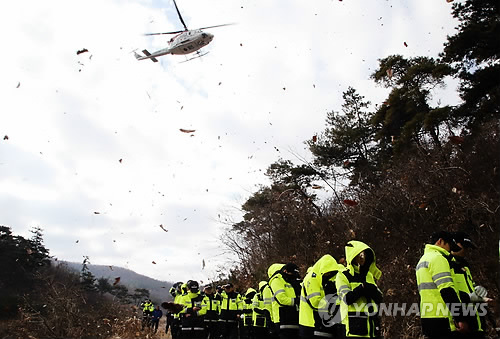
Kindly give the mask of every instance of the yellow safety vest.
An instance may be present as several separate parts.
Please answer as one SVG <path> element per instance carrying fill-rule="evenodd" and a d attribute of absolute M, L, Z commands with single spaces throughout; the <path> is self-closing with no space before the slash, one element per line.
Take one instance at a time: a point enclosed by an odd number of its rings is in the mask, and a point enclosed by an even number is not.
<path fill-rule="evenodd" d="M 456 328 L 452 316 L 449 310 L 441 296 L 440 291 L 445 288 L 453 288 L 456 292 L 456 287 L 454 283 L 448 259 L 446 257 L 450 255 L 445 249 L 435 245 L 427 244 L 425 247 L 424 254 L 419 261 L 416 267 L 416 274 L 417 282 L 420 298 L 420 316 L 422 319 L 429 318 L 447 318 L 449 322 L 450 330 L 455 332 Z"/>

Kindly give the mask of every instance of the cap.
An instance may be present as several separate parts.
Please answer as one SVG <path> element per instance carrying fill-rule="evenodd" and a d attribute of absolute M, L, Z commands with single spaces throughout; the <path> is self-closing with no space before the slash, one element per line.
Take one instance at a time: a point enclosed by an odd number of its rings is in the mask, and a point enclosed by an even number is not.
<path fill-rule="evenodd" d="M 467 233 L 463 232 L 454 232 L 452 234 L 454 238 L 456 243 L 460 243 L 463 247 L 468 248 L 476 249 L 477 247 L 475 243 L 471 240 L 469 235 Z"/>
<path fill-rule="evenodd" d="M 204 287 L 204 289 L 210 289 L 214 287 L 210 284 L 206 284 Z"/>
<path fill-rule="evenodd" d="M 226 288 L 233 287 L 234 287 L 234 285 L 230 282 L 228 283 L 222 287 Z"/>
<path fill-rule="evenodd" d="M 283 271 L 285 270 L 290 273 L 293 273 L 298 275 L 300 273 L 299 269 L 297 265 L 293 263 L 288 263 L 284 265 L 282 269 Z"/>
<path fill-rule="evenodd" d="M 452 233 L 445 231 L 439 231 L 432 234 L 430 239 L 432 244 L 436 243 L 439 239 L 443 239 L 445 241 L 450 244 L 450 250 L 454 252 L 458 252 L 461 248 L 458 246 Z"/>
<path fill-rule="evenodd" d="M 199 289 L 199 285 L 197 281 L 191 280 L 189 282 L 188 280 L 187 286 L 190 290 L 194 290 L 193 289 L 197 290 Z"/>

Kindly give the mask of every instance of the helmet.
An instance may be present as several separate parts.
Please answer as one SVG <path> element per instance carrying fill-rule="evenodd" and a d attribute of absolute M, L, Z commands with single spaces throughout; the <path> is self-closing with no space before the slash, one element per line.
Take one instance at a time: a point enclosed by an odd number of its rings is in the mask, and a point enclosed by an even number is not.
<path fill-rule="evenodd" d="M 198 292 L 199 290 L 199 286 L 198 282 L 193 280 L 189 280 L 187 283 L 187 286 L 190 291 L 194 293 Z"/>

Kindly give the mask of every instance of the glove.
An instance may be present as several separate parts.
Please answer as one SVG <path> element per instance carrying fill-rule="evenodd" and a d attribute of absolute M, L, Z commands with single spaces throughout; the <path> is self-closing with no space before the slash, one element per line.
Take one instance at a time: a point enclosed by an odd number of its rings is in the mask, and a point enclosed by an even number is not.
<path fill-rule="evenodd" d="M 376 285 L 369 283 L 365 283 L 364 288 L 364 295 L 369 299 L 373 300 L 375 303 L 379 304 L 382 300 L 382 295 Z"/>
<path fill-rule="evenodd" d="M 482 298 L 486 297 L 488 293 L 486 289 L 482 286 L 475 286 L 474 291 L 474 293 L 478 296 Z"/>
<path fill-rule="evenodd" d="M 483 302 L 484 300 L 484 299 L 476 294 L 476 292 L 473 292 L 469 294 L 470 300 L 472 302 Z"/>
<path fill-rule="evenodd" d="M 345 295 L 346 300 L 345 301 L 347 305 L 351 305 L 352 304 L 357 300 L 364 295 L 364 289 L 363 285 L 359 285 L 353 290 L 349 292 Z"/>

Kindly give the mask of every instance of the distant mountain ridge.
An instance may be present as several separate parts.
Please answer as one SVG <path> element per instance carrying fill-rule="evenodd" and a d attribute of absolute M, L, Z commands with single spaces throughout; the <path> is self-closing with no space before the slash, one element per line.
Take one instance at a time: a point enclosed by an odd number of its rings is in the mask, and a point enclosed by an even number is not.
<path fill-rule="evenodd" d="M 97 278 L 105 277 L 111 283 L 115 282 L 115 278 L 120 277 L 120 284 L 124 285 L 129 289 L 129 293 L 133 293 L 135 288 L 143 288 L 149 290 L 152 301 L 156 304 L 173 299 L 168 292 L 174 282 L 163 281 L 157 280 L 144 275 L 139 274 L 131 270 L 117 266 L 95 265 L 92 264 L 88 266 L 91 273 Z M 82 263 L 78 263 L 65 261 L 58 261 L 64 264 L 70 268 L 80 272 L 82 267 Z"/>

